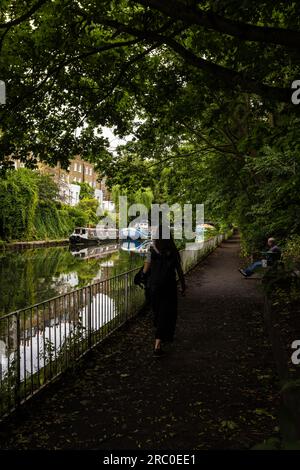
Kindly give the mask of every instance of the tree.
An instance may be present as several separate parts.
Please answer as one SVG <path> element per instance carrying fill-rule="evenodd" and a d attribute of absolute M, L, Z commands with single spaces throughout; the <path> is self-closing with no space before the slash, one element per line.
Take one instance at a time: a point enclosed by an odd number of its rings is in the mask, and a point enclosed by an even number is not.
<path fill-rule="evenodd" d="M 79 196 L 80 200 L 85 199 L 93 199 L 94 197 L 94 191 L 93 187 L 88 184 L 89 183 L 84 182 L 78 183 L 80 182 L 76 182 L 74 183 L 80 186 L 80 194 Z"/>
<path fill-rule="evenodd" d="M 80 210 L 87 216 L 88 223 L 95 225 L 96 225 L 98 221 L 97 210 L 98 206 L 98 202 L 96 199 L 92 198 L 82 198 L 77 206 L 77 208 Z"/>
<path fill-rule="evenodd" d="M 3 4 L 0 20 L 1 47 L 0 76 L 7 82 L 8 98 L 6 107 L 1 109 L 1 130 L 0 153 L 3 157 L 9 155 L 22 158 L 30 167 L 39 158 L 53 164 L 63 155 L 62 164 L 67 166 L 69 156 L 79 153 L 87 158 L 97 155 L 99 159 L 105 158 L 108 144 L 101 134 L 94 132 L 95 128 L 102 125 L 116 126 L 116 131 L 122 135 L 134 131 L 136 117 L 144 114 L 143 99 L 154 89 L 160 89 L 171 98 L 188 84 L 197 80 L 200 100 L 220 90 L 240 95 L 246 92 L 259 97 L 266 107 L 273 108 L 275 103 L 283 101 L 288 112 L 298 112 L 290 103 L 291 83 L 299 74 L 299 54 L 297 46 L 299 35 L 299 5 L 295 2 L 287 6 L 280 1 L 261 1 L 259 8 L 252 2 L 224 1 L 220 2 L 180 0 L 160 2 L 152 0 L 135 1 L 129 0 L 116 1 L 100 0 L 94 2 L 61 0 L 24 2 L 15 0 Z M 80 135 L 74 131 L 85 123 Z"/>
<path fill-rule="evenodd" d="M 270 192 L 281 193 L 298 201 L 293 188 L 297 183 L 299 135 L 299 107 L 291 104 L 291 82 L 300 75 L 298 49 L 300 4 L 269 0 L 258 3 L 232 0 L 198 2 L 193 0 L 167 0 L 75 1 L 60 0 L 26 3 L 16 0 L 11 5 L 7 2 L 2 12 L 0 77 L 7 81 L 8 102 L 1 114 L 0 152 L 3 158 L 8 155 L 19 157 L 34 166 L 37 157 L 54 164 L 58 157 L 67 165 L 68 156 L 78 152 L 92 160 L 107 175 L 109 185 L 127 189 L 129 195 L 140 189 L 150 187 L 156 200 L 172 200 L 206 202 L 207 208 L 214 217 L 237 221 L 252 238 L 258 233 L 275 230 L 285 235 L 282 205 L 277 197 L 270 198 Z M 111 154 L 98 127 L 113 126 L 119 135 L 134 134 L 134 139 L 115 154 Z M 272 174 L 274 185 L 270 185 L 270 166 L 281 160 L 282 153 L 294 162 L 295 175 Z M 298 216 L 288 210 L 289 225 L 293 219 L 293 230 L 298 230 Z M 262 213 L 267 221 L 267 227 L 262 231 Z M 275 213 L 279 223 L 272 225 Z M 74 131 L 81 126 L 81 134 Z M 257 229 L 252 223 L 255 218 Z"/>

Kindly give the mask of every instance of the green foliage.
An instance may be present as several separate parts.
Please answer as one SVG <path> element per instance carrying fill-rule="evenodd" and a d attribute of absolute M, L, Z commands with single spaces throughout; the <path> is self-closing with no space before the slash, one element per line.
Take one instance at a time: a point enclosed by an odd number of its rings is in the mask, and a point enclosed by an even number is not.
<path fill-rule="evenodd" d="M 87 226 L 89 222 L 88 215 L 78 208 L 78 206 L 74 206 L 76 207 L 66 207 L 65 210 L 67 214 L 68 215 L 73 219 L 74 223 L 74 227 L 83 227 Z"/>
<path fill-rule="evenodd" d="M 300 260 L 300 235 L 293 235 L 288 240 L 283 250 L 282 258 L 282 262 L 278 265 L 276 269 L 272 269 L 267 272 L 264 277 L 264 288 L 266 292 L 270 297 L 272 301 L 272 305 L 280 312 L 283 314 L 299 314 L 300 296 L 300 280 L 299 276 Z"/>
<path fill-rule="evenodd" d="M 89 224 L 95 224 L 97 221 L 96 211 L 98 204 L 97 200 L 93 199 L 82 199 L 77 207 L 73 207 L 61 204 L 58 199 L 58 187 L 51 177 L 28 169 L 21 169 L 7 171 L 5 177 L 0 179 L 0 236 L 3 241 L 17 240 L 52 239 L 68 237 L 73 230 L 75 226 L 85 226 Z"/>
<path fill-rule="evenodd" d="M 33 2 L 15 1 L 1 3 L 0 21 L 2 25 L 0 75 L 8 84 L 7 108 L 1 109 L 0 153 L 2 159 L 12 154 L 33 166 L 38 159 L 54 163 L 60 158 L 64 167 L 68 165 L 68 156 L 76 153 L 102 161 L 109 156 L 107 139 L 93 131 L 100 126 L 115 126 L 117 133 L 123 136 L 132 133 L 139 139 L 145 136 L 139 125 L 148 114 L 152 114 L 153 136 L 162 123 L 166 132 L 169 123 L 160 121 L 168 111 L 168 105 L 173 102 L 181 108 L 181 121 L 174 115 L 173 124 L 184 124 L 190 113 L 205 110 L 213 98 L 215 104 L 210 123 L 217 118 L 221 102 L 219 92 L 237 97 L 250 95 L 250 106 L 265 106 L 271 110 L 277 102 L 291 112 L 297 112 L 290 102 L 291 81 L 299 75 L 298 34 L 291 39 L 291 30 L 298 31 L 300 14 L 298 2 L 266 1 L 260 3 L 231 1 L 217 2 L 210 0 L 197 4 L 180 0 L 169 0 L 159 3 L 131 1 L 113 2 L 107 0 L 72 2 L 61 0 L 40 3 L 39 8 L 27 15 Z M 227 113 L 244 125 L 248 117 L 241 108 L 236 108 L 233 115 L 229 105 Z M 207 11 L 220 16 L 221 20 L 204 19 L 203 25 L 196 17 L 204 15 Z M 162 139 L 151 139 L 149 152 L 158 144 L 163 153 L 165 149 Z M 247 31 L 255 35 L 250 41 L 243 29 L 247 23 Z M 229 31 L 220 29 L 220 24 L 228 22 Z M 188 94 L 188 102 L 183 107 L 182 94 Z M 259 142 L 260 132 L 253 132 L 253 140 Z M 75 132 L 84 120 L 85 125 L 80 134 Z M 8 18 L 18 21 L 5 27 Z M 256 29 L 263 25 L 265 29 L 259 36 Z M 281 28 L 274 39 L 273 27 Z M 232 28 L 231 21 L 238 21 L 238 27 Z M 136 166 L 142 178 L 141 167 Z M 149 185 L 145 176 L 144 187 Z"/>
<path fill-rule="evenodd" d="M 257 101 L 249 101 L 249 97 L 235 97 L 217 93 L 212 97 L 206 97 L 205 107 L 196 107 L 191 104 L 196 101 L 198 96 L 197 83 L 191 83 L 172 100 L 160 95 L 160 107 L 153 109 L 150 102 L 155 96 L 145 97 L 144 104 L 146 111 L 144 120 L 137 130 L 137 139 L 120 148 L 117 156 L 106 162 L 108 183 L 118 181 L 118 187 L 124 189 L 130 180 L 131 187 L 141 188 L 141 181 L 148 181 L 156 202 L 205 204 L 205 218 L 225 225 L 233 224 L 239 227 L 243 238 L 243 250 L 245 254 L 264 247 L 268 237 L 274 236 L 281 245 L 293 234 L 300 234 L 299 198 L 300 176 L 300 143 L 298 130 L 300 119 L 290 114 L 286 116 L 278 106 L 272 111 L 266 109 Z M 139 154 L 139 167 L 135 160 Z M 106 172 L 104 165 L 100 171 Z"/>
<path fill-rule="evenodd" d="M 115 205 L 117 213 L 119 210 L 119 196 L 127 196 L 127 202 L 128 206 L 135 204 L 142 204 L 149 210 L 154 199 L 153 190 L 149 187 L 145 187 L 147 188 L 141 187 L 138 183 L 131 188 L 126 187 L 124 183 L 122 185 L 118 184 L 112 187 L 112 199 Z M 132 174 L 132 180 L 136 182 L 136 175 Z M 119 176 L 121 177 L 121 173 Z"/>
<path fill-rule="evenodd" d="M 39 173 L 37 177 L 36 178 L 38 193 L 38 197 L 39 203 L 46 203 L 50 201 L 55 202 L 59 200 L 59 190 L 58 186 L 50 175 Z"/>
<path fill-rule="evenodd" d="M 96 225 L 98 221 L 97 210 L 99 204 L 97 200 L 93 198 L 82 198 L 77 206 L 77 209 L 83 213 L 84 213 L 88 220 L 88 224 L 89 223 Z"/>
<path fill-rule="evenodd" d="M 59 238 L 68 237 L 73 229 L 74 223 L 67 210 L 62 210 L 58 209 L 55 203 L 45 203 L 42 202 L 38 204 L 37 209 L 35 215 L 35 224 L 34 239 L 52 239 Z"/>
<path fill-rule="evenodd" d="M 300 235 L 292 235 L 288 240 L 285 247 L 283 255 L 283 258 L 286 263 L 291 263 L 293 264 L 295 268 L 299 269 L 300 267 Z"/>
<path fill-rule="evenodd" d="M 235 222 L 242 232 L 245 252 L 262 245 L 266 236 L 273 235 L 283 241 L 291 234 L 299 234 L 299 107 L 291 105 L 291 83 L 300 73 L 298 43 L 300 10 L 299 4 L 268 0 L 260 3 L 231 1 L 198 3 L 179 0 L 160 2 L 132 1 L 113 2 L 105 0 L 95 3 L 84 0 L 80 3 L 55 0 L 43 4 L 29 16 L 19 21 L 12 27 L 4 26 L 1 41 L 0 76 L 9 83 L 7 106 L 1 108 L 0 153 L 4 171 L 10 164 L 6 157 L 21 158 L 28 167 L 35 167 L 38 158 L 53 164 L 60 158 L 63 168 L 68 165 L 69 155 L 79 154 L 89 159 L 107 176 L 109 187 L 117 186 L 128 191 L 132 201 L 136 201 L 133 193 L 151 188 L 155 202 L 205 203 L 207 218 L 226 224 Z M 111 154 L 107 141 L 101 133 L 101 126 L 113 127 L 120 137 L 131 134 L 132 141 Z M 29 8 L 25 1 L 15 0 L 12 6 L 6 1 L 0 13 L 2 24 L 9 18 L 22 18 Z M 17 230 L 22 232 L 25 225 L 29 236 L 33 236 L 33 218 L 35 199 L 30 213 L 20 213 Z M 208 11 L 213 16 L 210 22 L 203 13 Z M 18 190 L 12 186 L 8 190 L 16 195 Z M 225 24 L 230 30 L 223 31 L 221 24 Z M 222 20 L 213 22 L 214 14 Z M 274 27 L 279 29 L 274 40 Z M 202 24 L 196 19 L 204 15 Z M 263 33 L 256 32 L 264 24 Z M 91 196 L 83 191 L 83 199 Z M 13 226 L 6 215 L 8 227 Z M 232 30 L 232 21 L 238 23 Z"/>
<path fill-rule="evenodd" d="M 26 169 L 21 169 L 17 171 L 12 170 L 8 173 L 7 178 L 0 180 L 0 237 L 6 239 L 17 239 L 22 237 L 30 238 L 33 236 L 34 224 L 34 217 L 38 202 L 38 194 L 37 181 L 35 175 L 30 171 Z"/>
<path fill-rule="evenodd" d="M 76 182 L 73 184 L 76 184 L 80 186 L 80 194 L 79 196 L 80 200 L 88 198 L 88 199 L 92 199 L 94 196 L 94 189 L 88 183 L 84 182 L 78 183 L 80 182 Z"/>

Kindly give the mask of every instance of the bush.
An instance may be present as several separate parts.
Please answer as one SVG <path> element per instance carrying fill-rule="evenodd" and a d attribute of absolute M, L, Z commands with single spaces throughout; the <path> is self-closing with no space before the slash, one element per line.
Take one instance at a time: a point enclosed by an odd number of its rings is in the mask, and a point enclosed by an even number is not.
<path fill-rule="evenodd" d="M 59 209 L 56 206 L 53 202 L 45 203 L 42 202 L 38 204 L 35 216 L 35 234 L 34 238 L 39 239 L 53 239 L 57 238 L 68 237 L 73 230 L 75 224 L 73 218 L 69 215 L 67 211 Z"/>
<path fill-rule="evenodd" d="M 96 225 L 99 219 L 97 215 L 98 202 L 96 199 L 92 198 L 83 198 L 76 207 L 80 210 L 86 215 L 88 219 L 88 223 L 95 225 Z"/>
<path fill-rule="evenodd" d="M 292 235 L 288 240 L 285 247 L 283 255 L 283 259 L 288 263 L 292 263 L 298 267 L 296 268 L 300 268 L 300 235 Z"/>
<path fill-rule="evenodd" d="M 24 238 L 31 238 L 34 231 L 34 223 L 35 213 L 38 201 L 38 194 L 36 174 L 28 169 L 21 169 L 17 171 L 12 170 L 8 172 L 6 178 L 0 180 L 0 235 L 2 239 L 7 240 Z"/>
<path fill-rule="evenodd" d="M 72 184 L 76 184 L 80 186 L 80 194 L 79 196 L 80 200 L 85 199 L 85 198 L 92 199 L 94 196 L 94 188 L 89 184 L 85 182 L 80 182 L 82 183 L 76 182 Z"/>
<path fill-rule="evenodd" d="M 89 218 L 87 214 L 77 206 L 75 207 L 69 206 L 65 206 L 65 210 L 68 215 L 72 219 L 73 223 L 73 228 L 76 226 L 81 226 L 79 227 L 87 226 L 89 222 Z"/>
<path fill-rule="evenodd" d="M 0 179 L 0 239 L 7 241 L 15 240 L 50 239 L 60 238 L 69 236 L 76 226 L 85 226 L 91 223 L 97 223 L 97 218 L 96 213 L 98 202 L 94 199 L 82 199 L 80 206 L 72 207 L 65 205 L 58 201 L 58 187 L 51 177 L 28 169 L 8 170 L 5 177 Z"/>

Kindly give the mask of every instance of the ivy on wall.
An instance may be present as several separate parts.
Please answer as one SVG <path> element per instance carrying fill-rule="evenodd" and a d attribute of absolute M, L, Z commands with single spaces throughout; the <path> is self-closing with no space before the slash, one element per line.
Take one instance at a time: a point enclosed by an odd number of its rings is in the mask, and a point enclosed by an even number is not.
<path fill-rule="evenodd" d="M 0 178 L 0 239 L 7 241 L 16 240 L 54 239 L 69 236 L 76 225 L 81 226 L 96 222 L 96 213 L 97 205 L 96 200 L 91 200 L 88 212 L 85 206 L 81 207 L 71 207 L 61 203 L 58 198 L 58 187 L 51 177 L 26 168 L 16 170 L 11 170 L 6 172 L 5 177 Z"/>

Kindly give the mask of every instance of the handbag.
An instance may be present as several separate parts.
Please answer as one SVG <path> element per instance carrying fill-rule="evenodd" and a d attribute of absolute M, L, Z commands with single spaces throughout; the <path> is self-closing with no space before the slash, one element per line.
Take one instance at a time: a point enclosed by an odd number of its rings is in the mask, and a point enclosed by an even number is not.
<path fill-rule="evenodd" d="M 148 274 L 145 274 L 143 271 L 144 266 L 142 266 L 139 271 L 135 274 L 134 279 L 134 284 L 137 285 L 142 288 L 145 289 L 147 280 Z"/>

